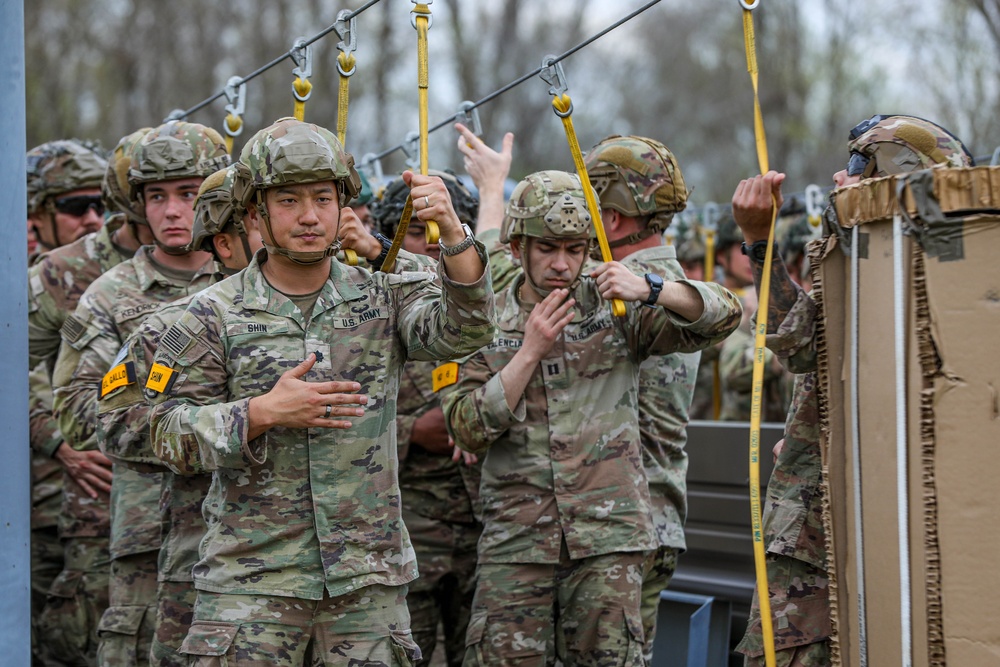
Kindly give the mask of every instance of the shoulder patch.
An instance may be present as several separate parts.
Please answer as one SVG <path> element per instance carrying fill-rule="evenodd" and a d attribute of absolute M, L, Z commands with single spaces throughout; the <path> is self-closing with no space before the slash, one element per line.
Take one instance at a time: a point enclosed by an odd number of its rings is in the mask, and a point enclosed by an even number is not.
<path fill-rule="evenodd" d="M 443 388 L 455 384 L 458 379 L 459 366 L 457 362 L 448 362 L 435 368 L 432 375 L 432 391 L 436 393 Z"/>
<path fill-rule="evenodd" d="M 169 393 L 177 373 L 175 370 L 158 363 L 154 363 L 150 370 L 145 386 L 146 389 L 156 393 Z"/>
<path fill-rule="evenodd" d="M 175 358 L 181 357 L 191 344 L 194 338 L 175 325 L 169 328 L 163 335 L 160 341 L 160 345 L 167 349 Z"/>
<path fill-rule="evenodd" d="M 129 361 L 115 366 L 106 374 L 102 380 L 100 394 L 100 398 L 103 398 L 110 393 L 119 388 L 135 383 L 136 379 L 135 371 L 133 362 Z"/>
<path fill-rule="evenodd" d="M 86 325 L 78 319 L 71 313 L 66 319 L 60 331 L 61 336 L 70 343 L 76 343 L 86 330 Z"/>

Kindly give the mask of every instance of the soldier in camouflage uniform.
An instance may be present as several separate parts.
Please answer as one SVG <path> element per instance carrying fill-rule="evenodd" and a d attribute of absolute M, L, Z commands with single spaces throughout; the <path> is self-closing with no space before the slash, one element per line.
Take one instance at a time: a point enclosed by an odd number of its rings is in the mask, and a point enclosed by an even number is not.
<path fill-rule="evenodd" d="M 810 296 L 790 278 L 780 253 L 775 253 L 771 265 L 767 344 L 796 375 L 792 404 L 787 416 L 784 443 L 778 452 L 766 495 L 763 523 L 769 593 L 779 667 L 824 667 L 830 664 L 828 640 L 831 628 L 826 537 L 821 518 L 823 499 L 816 369 L 816 305 Z M 850 133 L 848 168 L 833 175 L 837 188 L 853 184 L 865 178 L 906 172 L 944 163 L 954 166 L 970 166 L 973 159 L 961 141 L 935 123 L 908 116 L 876 116 L 857 125 Z M 757 286 L 760 282 L 772 212 L 772 193 L 780 207 L 783 174 L 772 172 L 740 182 L 733 196 L 733 213 L 745 236 Z M 756 592 L 746 633 L 737 650 L 744 654 L 746 666 L 764 666 L 764 650 Z"/>
<path fill-rule="evenodd" d="M 443 246 L 438 285 L 433 275 L 419 270 L 387 275 L 334 263 L 340 206 L 358 191 L 352 159 L 329 130 L 284 118 L 249 139 L 237 164 L 251 216 L 261 226 L 266 252 L 259 253 L 246 270 L 196 295 L 182 317 L 163 334 L 154 360 L 164 374 L 152 382 L 151 435 L 156 452 L 181 470 L 213 472 L 212 487 L 203 507 L 209 526 L 193 576 L 198 593 L 193 622 L 181 649 L 196 665 L 343 665 L 353 661 L 370 665 L 407 665 L 420 655 L 410 633 L 405 586 L 416 577 L 416 560 L 401 518 L 396 456 L 395 398 L 406 359 L 447 359 L 473 351 L 493 338 L 493 303 L 483 253 L 460 225 L 441 180 L 406 172 L 418 219 L 438 221 Z"/>
<path fill-rule="evenodd" d="M 639 377 L 638 410 L 643 462 L 652 502 L 657 548 L 646 558 L 643 588 L 642 613 L 645 640 L 644 658 L 647 665 L 651 664 L 660 594 L 669 585 L 680 553 L 686 548 L 683 527 L 687 512 L 686 493 L 687 454 L 684 450 L 689 409 L 699 366 L 700 352 L 678 353 L 662 356 L 652 356 L 641 363 Z M 613 258 L 638 275 L 653 273 L 666 280 L 677 281 L 687 277 L 676 259 L 674 248 L 663 244 L 663 233 L 677 213 L 686 207 L 688 193 L 676 157 L 661 142 L 638 136 L 611 136 L 598 143 L 587 154 L 586 167 L 602 204 L 602 216 Z M 733 296 L 714 283 L 700 283 L 707 289 L 716 291 L 723 298 Z"/>
<path fill-rule="evenodd" d="M 63 341 L 53 376 L 56 415 L 63 435 L 75 450 L 96 449 L 96 411 L 98 398 L 136 381 L 133 371 L 119 358 L 122 345 L 146 315 L 168 302 L 207 286 L 217 268 L 208 253 L 189 252 L 194 198 L 203 179 L 229 161 L 220 134 L 198 124 L 171 121 L 147 133 L 133 151 L 128 176 L 129 200 L 142 206 L 156 246 L 143 246 L 132 259 L 118 265 L 94 281 L 62 328 Z M 103 597 L 93 588 L 92 612 L 101 616 L 93 619 L 99 638 L 96 658 L 102 665 L 145 664 L 152 632 L 156 582 L 156 561 L 160 534 L 158 503 L 161 481 L 158 473 L 140 473 L 118 464 L 114 465 L 109 518 L 87 513 L 73 517 L 94 532 L 85 546 L 80 569 L 98 581 L 103 576 Z M 99 537 L 105 529 L 111 538 Z"/>
<path fill-rule="evenodd" d="M 742 234 L 733 219 L 731 212 L 727 210 L 718 221 L 717 261 L 724 271 L 724 285 L 741 297 L 744 310 L 744 317 L 736 331 L 718 347 L 718 379 L 721 398 L 721 410 L 718 418 L 723 421 L 749 421 L 752 396 L 752 372 L 755 343 L 750 318 L 756 307 L 756 294 L 751 290 L 746 290 L 752 283 L 752 275 L 749 258 L 742 253 Z M 787 411 L 783 388 L 790 381 L 779 361 L 770 350 L 765 349 L 765 364 L 762 421 L 782 421 Z"/>
<path fill-rule="evenodd" d="M 64 443 L 52 413 L 51 371 L 60 342 L 59 330 L 67 314 L 71 312 L 84 288 L 105 268 L 98 259 L 106 254 L 97 249 L 111 248 L 109 240 L 117 226 L 113 220 L 96 232 L 71 241 L 92 226 L 104 209 L 96 195 L 112 168 L 103 158 L 75 141 L 56 141 L 33 149 L 28 155 L 28 209 L 33 214 L 28 226 L 38 227 L 47 244 L 69 243 L 44 253 L 29 270 L 29 356 L 34 369 L 29 377 L 33 488 L 32 537 L 32 604 L 33 634 L 37 634 L 47 597 L 63 567 L 63 547 L 59 540 L 59 516 L 63 503 L 64 475 L 69 478 L 70 494 L 84 493 L 94 498 L 110 489 L 110 463 L 98 452 L 77 452 Z M 62 647 L 61 617 L 48 614 L 44 634 L 56 640 L 33 648 L 36 661 L 46 665 L 55 647 Z M 53 592 L 56 598 L 65 597 L 69 588 L 60 581 Z M 123 237 L 122 244 L 137 248 L 139 244 L 131 237 Z"/>
<path fill-rule="evenodd" d="M 508 204 L 503 237 L 524 267 L 522 273 L 498 299 L 499 334 L 490 345 L 463 362 L 456 382 L 446 388 L 442 399 L 447 422 L 457 445 L 471 452 L 486 452 L 481 489 L 485 529 L 479 546 L 479 577 L 467 641 L 466 664 L 581 664 L 636 664 L 642 661 L 643 630 L 640 611 L 644 554 L 656 546 L 649 495 L 642 464 L 637 419 L 638 366 L 646 356 L 702 347 L 726 335 L 739 321 L 739 304 L 685 281 L 666 282 L 658 295 L 645 280 L 617 263 L 602 264 L 587 277 L 580 276 L 594 234 L 578 177 L 564 172 L 548 171 L 531 175 L 517 185 Z M 626 318 L 612 319 L 606 298 L 628 301 Z M 581 406 L 587 406 L 588 420 L 579 422 Z M 664 307 L 642 308 L 644 302 Z"/>
<path fill-rule="evenodd" d="M 161 334 L 184 312 L 191 298 L 187 296 L 167 304 L 150 315 L 126 341 L 122 363 L 133 368 L 137 380 L 101 397 L 98 407 L 98 439 L 102 448 L 116 464 L 126 466 L 140 472 L 162 472 L 162 487 L 159 494 L 159 523 L 161 548 L 158 553 L 155 633 L 150 644 L 148 663 L 157 667 L 185 667 L 188 659 L 178 651 L 190 625 L 195 596 L 191 578 L 193 565 L 197 562 L 197 546 L 206 531 L 200 509 L 211 480 L 211 475 L 178 476 L 171 473 L 154 454 L 149 441 L 148 410 L 143 391 L 149 376 L 150 363 Z M 214 253 L 226 273 L 234 273 L 246 267 L 254 253 L 262 247 L 259 230 L 245 219 L 242 211 L 232 201 L 232 185 L 235 168 L 229 167 L 206 178 L 200 187 L 194 213 L 191 249 Z"/>
<path fill-rule="evenodd" d="M 477 465 L 465 466 L 452 459 L 453 451 L 433 380 L 437 362 L 411 360 L 405 364 L 397 401 L 397 441 L 400 463 L 399 478 L 404 519 L 415 551 L 420 575 L 410 586 L 407 598 L 413 636 L 423 655 L 418 665 L 430 665 L 435 648 L 439 623 L 443 629 L 446 663 L 453 667 L 460 667 L 464 658 L 465 640 L 474 592 L 477 543 L 483 526 L 475 518 L 473 509 L 478 498 L 479 470 Z M 390 184 L 372 212 L 379 232 L 391 238 L 395 232 L 410 189 L 399 179 Z M 448 188 L 456 213 L 463 224 L 474 225 L 478 212 L 478 200 L 450 173 L 429 170 L 430 174 L 440 177 Z M 427 244 L 424 221 L 413 220 L 408 227 L 402 247 L 416 254 L 424 254 L 439 260 L 438 244 Z"/>

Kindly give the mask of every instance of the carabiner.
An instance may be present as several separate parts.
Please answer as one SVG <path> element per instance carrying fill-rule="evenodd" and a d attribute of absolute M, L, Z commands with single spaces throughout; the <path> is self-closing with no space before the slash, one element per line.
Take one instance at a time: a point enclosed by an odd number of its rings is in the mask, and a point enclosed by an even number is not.
<path fill-rule="evenodd" d="M 407 134 L 401 147 L 406 157 L 405 163 L 412 169 L 419 170 L 420 166 L 420 136 L 419 132 L 413 131 Z"/>
<path fill-rule="evenodd" d="M 297 66 L 292 70 L 293 75 L 304 80 L 310 78 L 312 73 L 312 45 L 306 43 L 306 38 L 298 38 L 290 50 L 289 55 Z"/>
<path fill-rule="evenodd" d="M 349 53 L 355 51 L 357 47 L 356 34 L 356 17 L 346 18 L 353 13 L 345 9 L 338 13 L 334 28 L 341 40 L 337 45 L 337 48 L 344 53 Z"/>
<path fill-rule="evenodd" d="M 226 105 L 225 110 L 230 114 L 234 116 L 240 117 L 244 114 L 246 106 L 245 101 L 246 83 L 240 76 L 233 76 L 228 79 L 224 90 L 224 94 L 229 104 Z"/>
<path fill-rule="evenodd" d="M 368 153 L 362 156 L 360 163 L 357 166 L 358 170 L 363 172 L 368 176 L 370 181 L 380 184 L 384 181 L 384 173 L 380 159 L 373 153 Z"/>
<path fill-rule="evenodd" d="M 416 6 L 410 13 L 411 26 L 415 29 L 417 28 L 416 21 L 418 14 L 427 18 L 427 29 L 429 30 L 433 24 L 433 16 L 428 8 L 433 2 L 433 0 L 410 0 Z M 421 6 L 426 7 L 426 11 L 421 10 Z"/>
<path fill-rule="evenodd" d="M 545 56 L 542 61 L 542 69 L 539 74 L 540 78 L 550 86 L 548 91 L 550 95 L 556 96 L 560 96 L 568 91 L 568 86 L 561 63 L 556 61 L 556 56 L 550 54 Z"/>
<path fill-rule="evenodd" d="M 812 227 L 818 229 L 822 222 L 822 215 L 826 202 L 826 198 L 823 190 L 818 184 L 810 184 L 806 186 L 804 193 L 806 213 L 809 222 Z"/>
<path fill-rule="evenodd" d="M 474 102 L 466 100 L 460 103 L 458 112 L 454 116 L 455 120 L 461 123 L 470 129 L 477 136 L 482 136 L 482 127 L 477 107 Z"/>

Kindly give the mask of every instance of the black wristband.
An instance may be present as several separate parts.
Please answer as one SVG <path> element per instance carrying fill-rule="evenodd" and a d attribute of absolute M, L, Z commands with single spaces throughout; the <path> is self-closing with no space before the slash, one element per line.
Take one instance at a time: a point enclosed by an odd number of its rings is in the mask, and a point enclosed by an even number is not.
<path fill-rule="evenodd" d="M 766 238 L 755 242 L 749 246 L 744 242 L 741 245 L 741 252 L 752 260 L 762 264 L 765 260 L 768 242 Z"/>
<path fill-rule="evenodd" d="M 371 262 L 373 270 L 381 271 L 384 263 L 387 258 L 393 241 L 376 231 L 373 235 L 375 239 L 379 241 L 382 247 L 382 250 L 376 259 Z"/>

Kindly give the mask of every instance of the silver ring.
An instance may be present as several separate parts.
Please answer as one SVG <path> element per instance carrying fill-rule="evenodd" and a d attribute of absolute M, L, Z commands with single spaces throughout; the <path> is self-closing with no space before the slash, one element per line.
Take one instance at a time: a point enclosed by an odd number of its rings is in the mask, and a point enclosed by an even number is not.
<path fill-rule="evenodd" d="M 332 405 L 328 404 L 327 404 L 325 408 L 325 412 L 324 417 L 325 418 L 329 419 L 331 417 L 332 413 Z"/>
<path fill-rule="evenodd" d="M 429 200 L 429 196 L 424 196 L 425 208 L 429 208 L 430 206 Z"/>

